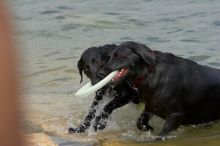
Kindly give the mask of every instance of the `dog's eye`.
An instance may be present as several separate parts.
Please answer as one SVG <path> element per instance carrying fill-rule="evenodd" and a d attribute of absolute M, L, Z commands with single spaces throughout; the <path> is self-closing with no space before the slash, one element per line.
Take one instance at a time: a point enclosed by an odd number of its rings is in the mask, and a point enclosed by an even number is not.
<path fill-rule="evenodd" d="M 103 63 L 99 60 L 97 60 L 93 58 L 91 62 L 94 64 L 99 65 L 101 65 Z"/>

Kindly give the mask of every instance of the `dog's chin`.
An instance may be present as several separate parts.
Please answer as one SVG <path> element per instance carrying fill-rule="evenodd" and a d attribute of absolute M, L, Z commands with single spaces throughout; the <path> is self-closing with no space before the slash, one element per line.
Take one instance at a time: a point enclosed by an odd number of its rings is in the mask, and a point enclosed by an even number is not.
<path fill-rule="evenodd" d="M 127 68 L 123 68 L 119 70 L 119 71 L 112 80 L 111 82 L 113 85 L 114 86 L 115 86 L 126 80 L 126 78 L 127 78 L 129 73 L 129 69 Z"/>

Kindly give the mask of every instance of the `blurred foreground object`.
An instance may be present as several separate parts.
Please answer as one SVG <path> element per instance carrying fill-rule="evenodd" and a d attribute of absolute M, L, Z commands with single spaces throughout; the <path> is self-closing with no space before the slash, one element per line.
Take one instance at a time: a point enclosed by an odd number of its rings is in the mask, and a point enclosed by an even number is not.
<path fill-rule="evenodd" d="M 16 75 L 17 77 L 16 60 L 16 55 L 15 48 L 13 40 L 13 34 L 11 29 L 11 25 L 9 21 L 9 15 L 7 10 L 5 1 L 1 0 L 0 1 L 0 146 L 21 146 L 23 145 L 22 140 L 22 134 L 19 121 L 20 116 L 20 112 L 19 103 L 20 102 L 17 89 L 18 89 L 18 85 Z"/>

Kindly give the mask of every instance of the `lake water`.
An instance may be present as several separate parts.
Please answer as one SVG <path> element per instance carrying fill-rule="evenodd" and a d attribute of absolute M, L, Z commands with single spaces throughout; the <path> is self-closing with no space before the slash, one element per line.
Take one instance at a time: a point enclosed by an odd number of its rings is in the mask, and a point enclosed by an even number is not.
<path fill-rule="evenodd" d="M 80 80 L 76 66 L 82 52 L 92 46 L 98 46 L 110 43 L 114 43 L 118 44 L 125 41 L 135 41 L 143 43 L 154 49 L 166 52 L 170 52 L 182 57 L 191 59 L 199 63 L 217 68 L 220 68 L 220 0 L 214 0 L 142 0 L 138 1 L 130 0 L 92 0 L 31 0 L 12 0 L 11 4 L 15 25 L 17 29 L 18 42 L 22 53 L 22 67 L 24 82 L 24 109 L 26 113 L 26 126 L 28 132 L 48 131 L 52 133 L 64 135 L 68 138 L 67 129 L 70 125 L 78 125 L 85 115 L 93 99 L 93 96 L 82 98 L 74 97 L 74 92 L 82 85 L 78 84 Z M 80 137 L 83 139 L 103 139 L 107 141 L 111 139 L 126 141 L 140 142 L 152 140 L 154 134 L 138 132 L 135 125 L 136 120 L 140 113 L 140 109 L 131 104 L 115 111 L 112 116 L 109 123 L 111 123 L 107 129 L 97 135 L 90 129 L 86 134 L 71 136 Z M 201 137 L 220 136 L 220 127 L 218 123 L 211 126 L 201 126 L 197 127 L 193 126 L 179 128 L 173 135 L 179 139 L 195 137 L 198 138 L 197 143 L 199 146 Z M 151 122 L 158 132 L 162 125 L 163 121 L 157 118 L 153 118 Z"/>

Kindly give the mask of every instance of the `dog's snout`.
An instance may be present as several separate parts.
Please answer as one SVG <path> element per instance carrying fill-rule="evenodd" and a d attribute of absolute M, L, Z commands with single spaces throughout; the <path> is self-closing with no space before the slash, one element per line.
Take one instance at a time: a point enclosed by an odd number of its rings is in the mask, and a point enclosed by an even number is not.
<path fill-rule="evenodd" d="M 100 70 L 98 73 L 98 76 L 102 78 L 106 77 L 105 76 L 105 74 L 104 70 Z"/>

